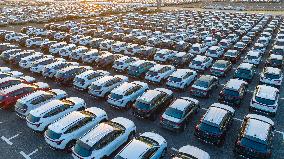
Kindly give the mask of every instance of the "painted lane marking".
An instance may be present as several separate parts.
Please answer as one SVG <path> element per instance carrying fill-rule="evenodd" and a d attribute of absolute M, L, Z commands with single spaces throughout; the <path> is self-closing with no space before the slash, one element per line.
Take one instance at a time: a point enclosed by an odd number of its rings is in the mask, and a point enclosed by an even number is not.
<path fill-rule="evenodd" d="M 284 132 L 283 132 L 276 130 L 274 131 L 277 133 L 282 134 L 283 140 L 284 142 Z"/>
<path fill-rule="evenodd" d="M 244 120 L 237 118 L 232 118 L 235 120 L 242 122 Z"/>
<path fill-rule="evenodd" d="M 12 145 L 14 144 L 9 140 L 11 140 L 17 137 L 18 136 L 20 135 L 18 134 L 15 135 L 9 138 L 7 138 L 3 136 L 0 138 L 7 143 L 7 144 L 11 146 Z"/>
<path fill-rule="evenodd" d="M 19 153 L 26 159 L 31 159 L 31 157 L 30 156 L 34 154 L 39 150 L 37 149 L 34 150 L 34 151 L 29 154 L 27 154 L 22 151 Z"/>

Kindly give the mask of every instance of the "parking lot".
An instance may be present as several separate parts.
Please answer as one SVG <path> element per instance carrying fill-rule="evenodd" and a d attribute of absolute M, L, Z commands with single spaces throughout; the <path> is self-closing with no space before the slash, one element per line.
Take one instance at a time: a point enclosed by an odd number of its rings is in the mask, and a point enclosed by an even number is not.
<path fill-rule="evenodd" d="M 47 79 L 38 74 L 31 73 L 29 70 L 24 70 L 16 66 L 12 66 L 0 60 L 0 66 L 10 67 L 15 70 L 22 72 L 26 75 L 34 77 L 39 81 L 45 82 L 49 84 L 51 88 L 58 88 L 66 91 L 70 97 L 75 96 L 84 99 L 88 107 L 98 107 L 104 109 L 107 113 L 110 119 L 117 117 L 124 117 L 133 121 L 137 127 L 138 132 L 137 134 L 149 131 L 158 133 L 166 139 L 168 143 L 168 152 L 166 158 L 170 158 L 172 152 L 171 148 L 175 148 L 177 149 L 185 145 L 193 145 L 209 153 L 210 157 L 214 159 L 229 158 L 234 158 L 233 148 L 243 119 L 247 114 L 251 113 L 249 110 L 250 101 L 256 86 L 259 84 L 260 73 L 265 66 L 265 60 L 269 57 L 268 53 L 272 46 L 272 42 L 271 41 L 260 63 L 256 70 L 256 74 L 253 78 L 252 82 L 248 85 L 248 90 L 239 108 L 235 108 L 236 112 L 234 117 L 233 124 L 227 133 L 224 145 L 220 147 L 207 144 L 199 140 L 194 136 L 195 126 L 211 104 L 218 102 L 219 93 L 228 80 L 233 78 L 234 71 L 244 58 L 246 54 L 242 54 L 240 60 L 235 64 L 233 64 L 232 70 L 224 78 L 220 78 L 218 88 L 213 91 L 209 99 L 201 98 L 197 98 L 191 95 L 189 89 L 182 91 L 174 91 L 174 97 L 192 97 L 198 99 L 201 105 L 201 109 L 197 114 L 193 116 L 188 124 L 187 129 L 183 132 L 172 132 L 161 127 L 159 123 L 159 117 L 154 121 L 139 119 L 133 116 L 131 110 L 118 110 L 111 107 L 109 105 L 104 99 L 99 99 L 92 97 L 86 92 L 77 90 L 72 87 L 67 87 L 59 84 L 50 79 Z M 16 158 L 35 159 L 72 158 L 72 156 L 68 153 L 51 149 L 46 143 L 42 134 L 33 132 L 31 129 L 26 126 L 26 122 L 16 116 L 14 111 L 0 110 L 0 150 L 1 158 Z M 277 115 L 272 119 L 275 123 L 275 134 L 272 145 L 273 145 L 272 158 L 275 159 L 280 159 L 284 158 L 284 126 L 283 122 L 284 114 L 284 92 L 283 87 L 280 88 L 279 107 L 277 111 Z M 25 25 L 9 26 L 1 28 L 1 30 L 7 30 L 19 32 L 22 27 L 30 25 L 28 24 Z M 153 85 L 155 84 L 148 83 L 150 89 L 152 89 L 160 87 L 167 88 L 165 84 Z M 134 81 L 137 80 L 147 82 L 143 79 L 136 79 L 129 76 L 130 81 Z M 122 74 L 111 70 L 107 70 L 113 75 Z M 38 24 L 33 27 L 43 28 L 44 24 Z M 209 74 L 208 70 L 203 74 Z M 276 38 L 274 34 L 272 38 Z M 58 23 L 63 24 L 63 21 Z M 246 49 L 250 50 L 251 47 Z M 81 20 L 75 20 L 79 22 Z"/>

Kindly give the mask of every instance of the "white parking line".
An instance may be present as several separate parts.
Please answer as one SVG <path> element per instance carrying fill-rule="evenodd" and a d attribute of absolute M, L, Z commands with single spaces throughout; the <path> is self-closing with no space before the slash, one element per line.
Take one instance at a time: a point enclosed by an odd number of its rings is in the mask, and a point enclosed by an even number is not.
<path fill-rule="evenodd" d="M 209 109 L 205 108 L 199 108 L 206 111 Z"/>
<path fill-rule="evenodd" d="M 232 118 L 235 120 L 242 122 L 244 120 L 237 118 Z"/>
<path fill-rule="evenodd" d="M 0 138 L 7 143 L 7 144 L 11 146 L 12 145 L 14 144 L 9 140 L 11 140 L 17 137 L 18 136 L 20 135 L 18 134 L 15 135 L 9 138 L 7 138 L 3 136 Z"/>
<path fill-rule="evenodd" d="M 29 154 L 25 154 L 22 150 L 20 153 L 25 159 L 31 159 L 31 157 L 29 157 L 38 151 L 38 149 L 35 149 L 34 151 Z"/>
<path fill-rule="evenodd" d="M 283 139 L 284 141 L 284 132 L 283 132 L 276 130 L 274 131 L 277 133 L 282 134 Z"/>

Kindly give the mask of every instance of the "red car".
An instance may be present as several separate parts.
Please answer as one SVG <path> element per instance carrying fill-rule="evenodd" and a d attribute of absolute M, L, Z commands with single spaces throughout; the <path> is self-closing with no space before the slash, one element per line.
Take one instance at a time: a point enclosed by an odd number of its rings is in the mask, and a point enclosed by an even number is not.
<path fill-rule="evenodd" d="M 20 78 L 8 77 L 0 79 L 0 90 L 16 85 L 23 83 L 30 84 L 36 81 L 35 80 L 33 77 L 31 77 L 25 76 Z"/>
<path fill-rule="evenodd" d="M 36 82 L 38 83 L 31 84 L 27 84 L 23 83 L 6 88 L 7 89 L 0 90 L 0 105 L 2 109 L 6 109 L 10 108 L 15 104 L 17 100 L 35 91 L 40 90 L 49 90 L 51 89 L 48 84 L 41 82 Z"/>

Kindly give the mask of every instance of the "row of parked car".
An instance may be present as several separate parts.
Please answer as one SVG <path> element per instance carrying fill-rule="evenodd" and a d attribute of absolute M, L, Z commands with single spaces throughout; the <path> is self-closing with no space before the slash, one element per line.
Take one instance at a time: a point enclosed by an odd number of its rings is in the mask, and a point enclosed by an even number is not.
<path fill-rule="evenodd" d="M 132 110 L 135 116 L 144 118 L 147 117 L 154 120 L 155 116 L 147 116 L 147 114 L 152 115 L 151 111 L 155 112 L 157 108 L 162 108 L 159 105 L 160 102 L 167 106 L 158 111 L 163 112 L 162 119 L 160 119 L 161 125 L 164 127 L 185 129 L 183 124 L 171 123 L 171 120 L 167 121 L 169 119 L 174 116 L 178 119 L 183 117 L 179 117 L 179 115 L 175 116 L 177 114 L 185 114 L 185 109 L 178 107 L 178 112 L 174 109 L 176 104 L 182 101 L 175 101 L 174 99 L 173 103 L 169 102 L 165 99 L 171 98 L 172 91 L 167 89 L 161 89 L 147 90 L 147 84 L 139 81 L 133 82 L 124 82 L 111 89 L 106 97 L 107 102 L 116 107 L 122 107 L 126 104 L 129 99 L 133 100 L 131 104 L 133 106 Z M 201 139 L 211 143 L 220 144 L 222 143 L 222 138 L 217 137 L 213 135 L 212 138 L 203 136 L 207 136 L 201 133 L 207 132 L 208 125 L 217 127 L 218 132 L 222 127 L 226 128 L 220 132 L 220 136 L 224 137 L 224 133 L 228 130 L 230 124 L 222 123 L 219 119 L 215 119 L 215 115 L 228 122 L 226 123 L 231 123 L 234 110 L 231 106 L 228 106 L 226 102 L 230 103 L 235 101 L 234 99 L 241 101 L 246 91 L 246 86 L 249 81 L 249 79 L 246 83 L 244 78 L 247 76 L 243 73 L 238 69 L 244 69 L 244 72 L 247 70 L 248 74 L 252 74 L 252 69 L 255 68 L 253 64 L 246 63 L 242 63 L 237 69 L 240 77 L 236 76 L 235 77 L 240 79 L 230 79 L 224 87 L 220 93 L 220 98 L 220 103 L 213 104 L 205 114 L 212 114 L 208 112 L 211 108 L 217 112 L 212 115 L 207 116 L 208 120 L 204 120 L 202 124 L 201 122 L 196 129 L 196 135 Z M 274 106 L 279 97 L 278 89 L 269 86 L 263 85 L 258 85 L 253 96 L 252 103 L 259 106 L 257 110 L 265 108 L 269 105 L 273 105 L 273 109 L 271 106 L 268 110 L 277 109 L 277 106 Z M 210 75 L 203 75 L 199 77 L 197 75 L 195 81 L 192 81 L 193 85 L 190 89 L 192 93 L 198 96 L 208 95 L 207 90 L 211 90 L 218 85 L 218 78 L 214 76 Z M 272 17 L 267 16 L 262 18 L 259 22 L 255 22 L 247 29 L 250 30 L 254 30 L 254 28 L 258 23 L 261 27 L 260 30 L 268 28 L 272 28 L 272 32 L 275 33 L 277 32 L 280 38 L 282 23 L 272 20 Z M 273 123 L 265 117 L 252 115 L 248 115 L 245 120 L 248 120 L 257 123 L 260 121 L 264 121 L 267 123 L 265 128 L 260 128 L 267 131 L 266 135 L 271 133 L 273 129 Z M 66 66 L 55 70 L 57 76 L 58 73 L 62 78 L 69 71 L 78 66 L 73 62 L 75 66 Z M 195 101 L 190 98 L 185 97 L 180 99 L 184 102 L 189 101 L 192 103 L 193 108 L 187 115 L 194 113 L 198 106 Z M 253 132 L 256 128 L 254 123 L 250 128 L 250 122 L 248 122 L 247 128 L 251 130 L 249 134 L 244 136 L 249 136 L 253 134 L 259 138 L 263 137 L 263 135 L 259 135 L 260 132 Z M 243 153 L 247 155 L 251 153 L 248 151 L 242 152 L 245 151 L 241 148 L 245 147 L 247 138 L 239 138 L 244 142 L 239 146 L 241 150 L 235 150 L 239 153 Z M 17 52 L 31 52 L 31 54 L 22 53 L 24 54 L 20 56 L 24 58 L 37 54 L 31 51 L 21 51 L 17 50 L 15 54 L 21 54 Z M 184 80 L 183 75 L 182 78 L 172 78 L 173 83 L 182 83 L 186 80 Z M 82 78 L 82 74 L 87 75 L 91 72 L 98 71 L 98 70 L 87 69 L 83 71 L 89 72 L 87 73 L 78 71 Z M 106 81 L 106 79 L 99 81 L 105 77 L 103 77 L 91 82 L 91 84 L 98 83 Z M 55 59 L 54 57 L 52 58 L 59 61 L 53 61 L 47 64 L 52 64 L 58 62 L 66 62 L 65 59 Z M 219 62 L 219 65 L 223 65 L 225 61 L 220 58 L 216 58 L 216 62 L 215 63 Z M 79 82 L 74 82 L 77 77 L 77 73 L 74 75 L 72 75 L 71 81 L 75 83 L 81 83 Z M 253 31 L 253 34 L 263 36 L 262 31 Z M 6 53 L 7 55 L 12 54 L 10 61 L 14 62 L 13 51 Z M 112 82 L 107 85 L 103 85 L 103 89 L 109 85 L 117 82 Z M 268 26 L 272 23 L 275 23 L 275 27 Z M 268 149 L 267 152 L 262 154 L 269 156 Z M 10 46 L 6 48 L 10 48 L 14 45 L 2 44 Z M 207 57 L 208 56 L 201 55 L 194 58 L 200 58 L 200 56 Z M 269 104 L 259 105 L 259 103 L 271 103 Z M 139 109 L 145 110 L 146 113 L 139 111 Z M 165 80 L 168 81 L 174 73 Z M 186 69 L 177 69 L 176 72 L 180 70 L 188 70 Z M 248 31 L 244 34 L 252 34 Z M 37 62 L 37 60 L 31 60 L 33 64 L 33 62 Z M 158 66 L 162 64 L 156 65 L 156 64 L 152 66 L 154 67 Z M 164 97 L 160 94 L 164 94 L 166 98 L 161 98 Z M 212 121 L 213 124 L 211 125 L 208 121 Z M 266 137 L 261 139 L 262 140 L 266 141 Z M 225 66 L 231 63 L 226 62 Z M 191 76 L 191 74 L 186 74 L 188 75 L 184 77 Z M 55 79 L 60 82 L 62 79 Z M 48 65 L 43 63 L 43 67 Z M 153 109 L 149 106 L 154 105 Z M 127 67 L 127 70 L 130 70 L 130 67 Z M 219 112 L 222 117 L 218 116 Z M 251 45 L 255 47 L 255 44 L 251 44 Z M 221 99 L 222 95 L 225 99 Z M 154 103 L 157 99 L 158 103 Z M 20 61 L 13 63 L 16 64 Z M 120 75 L 114 75 L 117 76 L 122 76 Z M 43 71 L 38 71 L 41 73 Z M 179 75 L 181 73 L 176 73 Z M 210 130 L 208 132 L 210 135 Z M 246 50 L 243 51 L 246 53 Z M 237 95 L 234 93 L 237 92 Z M 239 39 L 242 37 L 241 35 Z M 218 66 L 216 63 L 216 67 Z M 74 87 L 78 88 L 77 86 Z M 267 99 L 269 100 L 262 100 Z M 243 136 L 244 134 L 240 135 Z M 20 57 L 15 58 L 16 59 Z"/>
<path fill-rule="evenodd" d="M 136 11 L 143 10 L 150 5 L 139 3 L 124 3 L 116 4 L 112 3 L 90 4 L 83 3 L 77 2 L 51 2 L 31 5 L 35 3 L 31 1 L 29 5 L 18 4 L 10 5 L 7 2 L 0 11 L 1 14 L 0 19 L 0 26 L 4 26 L 16 24 L 37 23 L 41 23 L 54 22 L 58 21 L 76 19 L 107 15 L 111 14 L 122 13 L 130 11 Z"/>
<path fill-rule="evenodd" d="M 117 155 L 117 158 L 121 157 L 132 156 L 134 152 L 130 148 L 136 147 L 141 142 L 149 146 L 147 139 L 155 143 L 156 152 L 150 156 L 160 157 L 165 155 L 167 146 L 166 140 L 157 134 L 147 132 L 132 140 L 131 140 L 134 135 L 136 128 L 133 122 L 127 119 L 119 117 L 106 122 L 107 114 L 101 109 L 94 107 L 86 108 L 86 104 L 81 98 L 75 97 L 68 97 L 65 91 L 55 89 L 51 89 L 47 86 L 27 92 L 22 90 L 29 88 L 23 77 L 13 77 L 10 73 L 10 77 L 1 78 L 1 93 L 3 98 L 10 98 L 10 105 L 15 104 L 15 110 L 19 117 L 25 117 L 27 121 L 27 125 L 35 131 L 45 131 L 45 141 L 52 147 L 59 149 L 73 150 L 73 158 L 86 158 L 94 156 L 104 157 L 109 155 L 124 143 L 130 141 Z M 161 88 L 147 91 L 140 96 L 133 105 L 136 109 L 134 108 L 133 112 L 136 116 L 144 118 L 148 116 L 151 111 L 151 107 L 161 108 L 169 105 L 161 117 L 160 123 L 164 128 L 171 129 L 177 129 L 186 127 L 185 123 L 191 115 L 197 112 L 199 108 L 199 104 L 198 100 L 186 97 L 176 99 L 171 103 L 173 99 L 173 93 L 169 90 Z M 221 145 L 224 140 L 226 132 L 231 124 L 235 110 L 231 107 L 224 104 L 216 103 L 211 105 L 196 127 L 195 135 L 202 140 L 215 144 Z M 255 129 L 260 127 L 268 134 L 272 134 L 274 123 L 268 118 L 254 114 L 248 114 L 245 118 L 241 130 L 246 128 L 246 132 L 241 131 L 240 137 L 236 142 L 236 146 L 235 151 L 244 153 L 245 146 L 249 146 L 247 140 L 251 141 L 252 138 L 257 138 L 267 142 L 268 147 L 266 152 L 270 152 L 270 140 L 272 136 L 264 135 Z M 189 151 L 182 152 L 182 148 L 177 155 L 192 155 L 196 157 L 204 154 L 210 158 L 208 154 L 202 151 L 195 154 Z M 116 97 L 115 93 L 120 93 L 122 89 L 116 88 L 109 97 Z M 8 68 L 0 68 L 3 74 L 10 72 Z M 139 156 L 147 155 L 148 149 L 143 151 L 139 152 Z M 109 136 L 108 138 L 92 138 L 98 135 Z M 116 132 L 120 132 L 120 135 L 109 135 Z M 264 153 L 265 157 L 272 155 L 269 153 Z M 127 88 L 126 83 L 119 87 Z M 96 145 L 100 145 L 99 147 L 92 149 Z M 146 111 L 137 111 L 139 108 Z M 86 144 L 91 148 L 85 148 Z M 18 80 L 18 84 L 14 83 Z M 28 84 L 34 86 L 35 84 Z M 155 114 L 153 112 L 150 116 Z M 76 142 L 74 141 L 79 138 Z"/>

